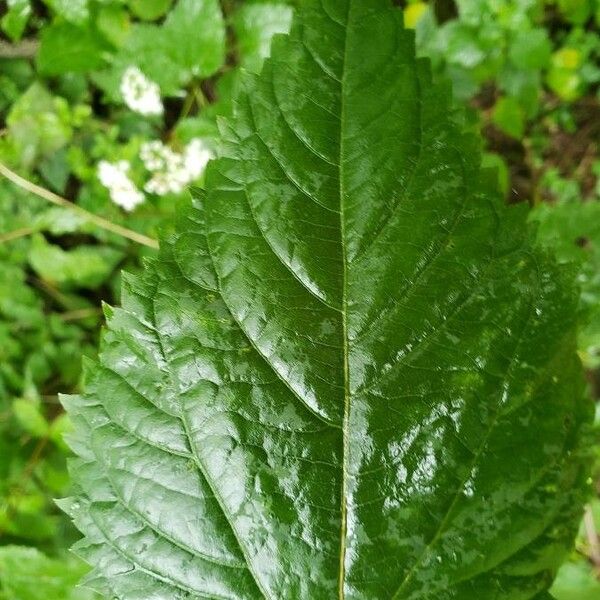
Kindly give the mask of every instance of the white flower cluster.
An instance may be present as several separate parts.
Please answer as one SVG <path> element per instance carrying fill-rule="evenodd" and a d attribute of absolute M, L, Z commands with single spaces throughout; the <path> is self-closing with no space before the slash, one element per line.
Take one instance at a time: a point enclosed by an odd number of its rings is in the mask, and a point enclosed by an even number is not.
<path fill-rule="evenodd" d="M 146 116 L 159 115 L 163 113 L 163 107 L 160 95 L 160 88 L 156 83 L 148 79 L 140 69 L 134 66 L 130 66 L 124 71 L 120 85 L 120 91 L 127 106 L 132 110 Z"/>
<path fill-rule="evenodd" d="M 120 161 L 116 163 L 112 163 L 103 160 L 98 163 L 98 177 L 100 181 L 109 191 L 112 201 L 119 206 L 128 211 L 132 211 L 135 207 L 144 202 L 145 198 L 144 194 L 139 190 L 127 175 L 130 165 L 128 161 Z"/>
<path fill-rule="evenodd" d="M 140 151 L 140 157 L 147 170 L 151 173 L 151 177 L 144 186 L 146 192 L 158 195 L 176 194 L 180 193 L 191 183 L 200 177 L 213 154 L 201 139 L 195 138 L 187 145 L 183 153 L 177 153 L 160 141 L 153 141 L 144 144 Z M 113 202 L 127 211 L 131 211 L 145 201 L 145 195 L 133 182 L 128 176 L 130 165 L 128 161 L 123 160 L 113 163 L 103 160 L 98 163 L 98 177 L 100 181 L 108 190 Z"/>
<path fill-rule="evenodd" d="M 187 145 L 183 153 L 177 153 L 158 140 L 146 143 L 141 148 L 140 157 L 148 171 L 152 172 L 152 177 L 147 183 L 144 188 L 147 192 L 158 195 L 165 195 L 169 193 L 181 193 L 186 186 L 200 177 L 209 161 L 214 155 L 201 139 L 196 138 Z"/>

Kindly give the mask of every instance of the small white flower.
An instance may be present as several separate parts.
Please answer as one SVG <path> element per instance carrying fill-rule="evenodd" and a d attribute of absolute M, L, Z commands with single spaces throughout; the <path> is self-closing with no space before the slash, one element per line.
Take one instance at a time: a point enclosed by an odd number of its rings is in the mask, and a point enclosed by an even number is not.
<path fill-rule="evenodd" d="M 120 161 L 116 163 L 110 163 L 107 161 L 103 160 L 98 163 L 98 177 L 100 181 L 105 187 L 109 188 L 113 186 L 118 182 L 121 182 L 123 177 L 127 172 L 129 168 L 129 163 L 126 161 Z"/>
<path fill-rule="evenodd" d="M 140 157 L 148 171 L 152 172 L 152 177 L 144 187 L 147 192 L 159 195 L 165 195 L 169 193 L 181 193 L 186 186 L 200 177 L 209 161 L 213 157 L 211 150 L 199 139 L 194 139 L 188 145 L 183 154 L 178 154 L 158 140 L 144 144 L 140 151 Z"/>
<path fill-rule="evenodd" d="M 156 83 L 148 79 L 138 67 L 134 66 L 130 66 L 124 71 L 120 85 L 120 90 L 126 105 L 132 110 L 146 116 L 159 115 L 163 113 L 163 107 L 160 95 L 160 88 Z"/>
<path fill-rule="evenodd" d="M 140 157 L 144 165 L 148 171 L 160 171 L 166 169 L 166 163 L 165 150 L 167 150 L 166 146 L 159 140 L 144 143 L 141 147 L 140 152 Z"/>
<path fill-rule="evenodd" d="M 128 161 L 120 161 L 116 163 L 112 163 L 103 160 L 98 163 L 98 177 L 100 181 L 108 190 L 112 201 L 127 211 L 131 211 L 138 205 L 144 202 L 145 198 L 144 194 L 139 190 L 127 175 L 130 165 Z"/>
<path fill-rule="evenodd" d="M 147 192 L 158 195 L 163 196 L 169 193 L 177 193 L 183 191 L 183 189 L 173 183 L 175 183 L 166 172 L 160 172 L 154 174 L 152 178 L 147 182 L 144 188 Z"/>
<path fill-rule="evenodd" d="M 200 138 L 194 138 L 187 146 L 184 153 L 184 164 L 190 180 L 193 181 L 199 178 L 203 173 L 208 163 L 213 157 L 213 153 Z"/>

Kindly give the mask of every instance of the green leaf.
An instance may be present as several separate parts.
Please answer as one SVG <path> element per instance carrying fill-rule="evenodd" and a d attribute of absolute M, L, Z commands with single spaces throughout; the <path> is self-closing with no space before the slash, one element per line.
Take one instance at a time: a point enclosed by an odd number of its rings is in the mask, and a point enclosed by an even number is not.
<path fill-rule="evenodd" d="M 556 51 L 552 57 L 552 65 L 547 75 L 547 83 L 551 90 L 557 94 L 563 100 L 569 102 L 576 100 L 582 95 L 583 87 L 583 82 L 579 72 L 584 59 L 584 55 L 579 49 L 566 46 Z"/>
<path fill-rule="evenodd" d="M 203 78 L 210 77 L 223 65 L 225 57 L 225 26 L 218 0 L 180 0 L 162 25 L 140 23 L 133 25 L 120 50 L 112 61 L 111 69 L 95 76 L 96 82 L 114 99 L 120 98 L 119 87 L 122 75 L 128 66 L 135 65 L 150 79 L 158 84 L 165 95 L 175 95 L 194 78 Z"/>
<path fill-rule="evenodd" d="M 20 40 L 25 29 L 31 13 L 31 9 L 30 0 L 8 0 L 7 5 L 8 9 L 0 21 L 1 28 L 13 42 Z"/>
<path fill-rule="evenodd" d="M 167 17 L 161 32 L 164 42 L 165 50 L 175 63 L 186 70 L 191 76 L 205 78 L 211 76 L 224 64 L 225 56 L 225 28 L 220 6 L 218 0 L 178 0 L 177 4 Z"/>
<path fill-rule="evenodd" d="M 556 51 L 552 57 L 552 63 L 555 68 L 571 71 L 576 71 L 582 64 L 584 56 L 580 49 L 566 46 Z"/>
<path fill-rule="evenodd" d="M 33 77 L 33 69 L 28 61 L 21 59 L 14 59 L 7 61 L 2 61 L 0 68 L 0 109 L 5 113 L 26 87 L 30 84 Z"/>
<path fill-rule="evenodd" d="M 547 83 L 551 90 L 557 94 L 559 98 L 567 102 L 571 102 L 577 100 L 582 94 L 582 80 L 580 76 L 577 72 L 568 69 L 552 68 L 549 72 L 547 78 Z"/>
<path fill-rule="evenodd" d="M 582 24 L 591 16 L 592 10 L 593 0 L 558 0 L 557 4 L 564 17 L 569 21 L 575 24 Z"/>
<path fill-rule="evenodd" d="M 13 546 L 0 547 L 0 599 L 5 600 L 91 600 L 96 597 L 89 591 L 74 588 L 77 581 L 87 570 L 85 566 L 73 558 L 55 559 L 50 559 L 34 548 Z"/>
<path fill-rule="evenodd" d="M 129 0 L 128 4 L 133 14 L 138 17 L 145 20 L 154 20 L 164 15 L 169 9 L 172 3 L 172 0 Z"/>
<path fill-rule="evenodd" d="M 64 436 L 72 430 L 72 425 L 67 415 L 63 413 L 57 416 L 52 422 L 49 429 L 49 437 L 60 449 L 68 451 L 68 448 L 64 441 Z"/>
<path fill-rule="evenodd" d="M 39 164 L 38 167 L 41 175 L 53 190 L 59 193 L 64 193 L 70 173 L 70 167 L 68 163 L 66 150 L 64 148 L 59 151 L 52 154 Z"/>
<path fill-rule="evenodd" d="M 419 22 L 425 15 L 429 9 L 428 5 L 424 2 L 414 2 L 409 4 L 404 11 L 404 17 L 405 27 L 415 29 L 419 23 Z"/>
<path fill-rule="evenodd" d="M 265 58 L 269 56 L 272 36 L 278 33 L 288 33 L 293 13 L 291 7 L 274 4 L 249 4 L 241 7 L 235 15 L 234 24 L 241 58 L 240 62 L 243 67 L 254 72 L 259 72 Z"/>
<path fill-rule="evenodd" d="M 505 160 L 499 154 L 493 153 L 487 153 L 482 156 L 482 167 L 493 169 L 496 171 L 498 179 L 498 187 L 505 199 L 508 195 L 510 186 L 510 174 L 508 166 Z"/>
<path fill-rule="evenodd" d="M 514 65 L 522 69 L 537 70 L 543 69 L 549 64 L 551 56 L 552 48 L 548 35 L 545 29 L 535 29 L 533 30 L 519 32 L 510 47 L 510 57 Z"/>
<path fill-rule="evenodd" d="M 33 327 L 40 327 L 42 320 L 42 304 L 39 298 L 35 294 L 32 288 L 26 285 L 24 272 L 17 266 L 9 263 L 4 265 L 2 270 L 0 270 L 0 316 L 11 320 L 23 322 Z"/>
<path fill-rule="evenodd" d="M 130 65 L 137 65 L 149 79 L 158 84 L 164 94 L 169 95 L 176 95 L 186 83 L 188 75 L 170 58 L 165 49 L 159 27 L 145 23 L 137 23 L 132 25 L 123 45 L 113 61 L 111 68 L 94 75 L 95 82 L 108 93 L 113 100 L 121 100 L 120 86 L 123 74 Z"/>
<path fill-rule="evenodd" d="M 499 99 L 494 107 L 492 115 L 492 122 L 507 134 L 517 139 L 522 139 L 525 129 L 525 115 L 523 110 L 515 99 L 510 97 L 504 97 Z"/>
<path fill-rule="evenodd" d="M 42 230 L 47 231 L 55 235 L 61 235 L 67 233 L 73 233 L 79 231 L 85 231 L 88 223 L 85 217 L 74 211 L 69 208 L 55 207 L 50 207 L 37 216 L 34 223 L 36 230 Z"/>
<path fill-rule="evenodd" d="M 105 6 L 101 6 L 97 15 L 95 23 L 99 31 L 112 43 L 117 47 L 121 47 L 125 42 L 130 31 L 130 16 L 126 9 L 118 5 L 110 4 Z"/>
<path fill-rule="evenodd" d="M 66 121 L 61 102 L 57 99 L 40 83 L 35 82 L 22 94 L 12 106 L 7 118 L 8 130 L 10 134 L 10 140 L 16 150 L 21 164 L 25 167 L 31 167 L 37 158 L 53 156 L 60 148 L 65 146 L 72 136 L 72 129 Z"/>
<path fill-rule="evenodd" d="M 46 436 L 49 431 L 49 426 L 45 418 L 42 414 L 38 403 L 30 400 L 18 399 L 13 402 L 12 408 L 16 419 L 23 430 L 35 437 L 41 438 Z"/>
<path fill-rule="evenodd" d="M 447 26 L 448 38 L 448 60 L 452 63 L 457 64 L 466 69 L 473 69 L 482 63 L 486 58 L 485 47 L 482 47 L 482 40 L 479 38 L 477 30 L 461 23 L 451 23 Z"/>
<path fill-rule="evenodd" d="M 86 72 L 102 67 L 105 61 L 104 54 L 108 48 L 106 40 L 96 31 L 89 27 L 84 27 L 65 22 L 53 25 L 44 29 L 41 35 L 41 43 L 37 59 L 37 66 L 41 74 L 49 76 L 72 72 Z"/>
<path fill-rule="evenodd" d="M 506 96 L 513 97 L 518 103 L 528 117 L 533 118 L 537 117 L 539 109 L 542 84 L 541 72 L 533 70 L 526 70 L 513 66 L 507 65 L 498 76 L 497 83 Z"/>
<path fill-rule="evenodd" d="M 582 291 L 580 305 L 584 317 L 579 328 L 579 348 L 584 364 L 589 368 L 597 368 L 600 364 L 600 202 L 567 201 L 562 201 L 555 204 L 542 203 L 537 206 L 529 217 L 537 224 L 538 241 L 544 246 L 553 250 L 560 261 L 579 265 L 578 282 Z"/>
<path fill-rule="evenodd" d="M 557 600 L 597 600 L 600 596 L 600 583 L 594 573 L 592 566 L 582 561 L 570 562 L 562 566 L 552 589 L 552 595 Z"/>
<path fill-rule="evenodd" d="M 56 14 L 68 21 L 78 24 L 84 23 L 89 17 L 89 13 L 88 0 L 43 0 L 54 12 Z"/>
<path fill-rule="evenodd" d="M 64 250 L 58 246 L 48 243 L 42 235 L 35 235 L 32 239 L 32 243 L 29 254 L 29 262 L 36 273 L 49 282 L 60 285 L 95 289 L 107 280 L 123 257 L 122 252 L 106 246 L 92 246 L 80 245 L 71 250 Z"/>
<path fill-rule="evenodd" d="M 462 130 L 453 114 L 448 86 L 433 84 L 427 63 L 415 59 L 413 34 L 402 29 L 402 11 L 386 0 L 306 0 L 289 38 L 277 38 L 260 76 L 245 76 L 234 122 L 224 130 L 223 156 L 207 168 L 205 192 L 199 192 L 192 206 L 180 210 L 176 232 L 163 240 L 161 255 L 139 276 L 124 276 L 122 308 L 108 309 L 100 363 L 86 365 L 86 395 L 64 399 L 75 428 L 68 441 L 79 457 L 72 465 L 78 496 L 62 502 L 86 537 L 75 549 L 96 567 L 89 584 L 126 600 L 208 598 L 316 600 L 338 598 L 541 600 L 574 537 L 587 471 L 580 432 L 592 415 L 575 349 L 575 294 L 569 272 L 531 245 L 523 207 L 506 208 L 495 189 L 495 174 L 480 172 L 479 140 Z"/>

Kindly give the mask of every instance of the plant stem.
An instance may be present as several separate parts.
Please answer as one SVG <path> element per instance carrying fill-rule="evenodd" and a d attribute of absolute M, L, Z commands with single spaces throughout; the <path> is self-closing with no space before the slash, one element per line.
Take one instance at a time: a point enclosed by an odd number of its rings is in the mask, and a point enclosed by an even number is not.
<path fill-rule="evenodd" d="M 12 231 L 5 234 L 0 235 L 0 244 L 1 244 L 30 235 L 34 233 L 35 229 L 29 227 L 23 228 Z"/>
<path fill-rule="evenodd" d="M 0 162 L 0 174 L 21 188 L 55 205 L 72 210 L 82 216 L 87 220 L 100 228 L 143 245 L 153 248 L 158 249 L 159 245 L 156 240 L 135 231 L 114 223 L 86 210 L 79 206 L 60 196 L 25 179 Z"/>
<path fill-rule="evenodd" d="M 2 40 L 0 40 L 0 58 L 7 59 L 21 58 L 30 59 L 34 58 L 39 48 L 39 42 L 34 39 L 25 39 L 17 44 L 12 44 Z"/>

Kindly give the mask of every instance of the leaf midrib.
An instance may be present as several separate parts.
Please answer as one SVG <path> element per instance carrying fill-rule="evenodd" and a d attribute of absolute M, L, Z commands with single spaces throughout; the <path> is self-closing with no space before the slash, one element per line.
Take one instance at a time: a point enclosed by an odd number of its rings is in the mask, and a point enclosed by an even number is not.
<path fill-rule="evenodd" d="M 346 119 L 345 100 L 346 67 L 348 60 L 348 42 L 353 0 L 348 0 L 348 8 L 346 17 L 345 38 L 341 77 L 340 82 L 340 127 L 339 150 L 339 190 L 340 238 L 342 253 L 342 301 L 341 305 L 343 358 L 344 364 L 344 410 L 342 426 L 343 450 L 342 465 L 341 500 L 340 551 L 338 590 L 339 600 L 343 600 L 345 596 L 345 566 L 347 538 L 347 507 L 348 479 L 349 437 L 350 398 L 349 340 L 348 331 L 347 264 L 348 260 L 346 244 L 345 217 L 344 162 L 345 121 Z"/>

